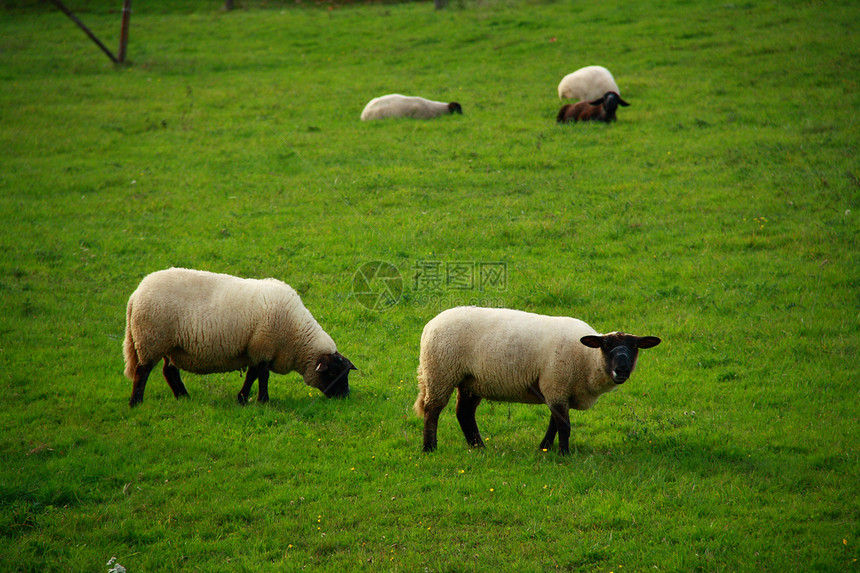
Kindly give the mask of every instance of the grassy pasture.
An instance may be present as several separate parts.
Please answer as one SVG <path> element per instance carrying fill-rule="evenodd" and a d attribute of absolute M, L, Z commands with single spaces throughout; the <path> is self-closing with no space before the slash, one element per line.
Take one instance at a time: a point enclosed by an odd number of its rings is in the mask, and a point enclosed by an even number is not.
<path fill-rule="evenodd" d="M 43 4 L 5 1 L 0 20 L 0 361 L 0 571 L 95 571 L 113 556 L 131 572 L 300 570 L 433 571 L 858 571 L 858 336 L 860 332 L 860 14 L 853 2 L 576 2 L 459 1 L 436 13 L 428 3 L 341 6 L 251 2 L 228 14 L 215 2 L 136 2 L 127 67 L 115 68 L 64 16 Z M 183 376 L 192 398 L 177 403 L 156 371 L 141 407 L 131 411 L 121 352 L 126 300 L 144 274 L 173 265 L 286 280 L 358 368 L 348 401 L 329 401 L 302 385 L 299 375 L 272 376 L 268 405 L 236 405 L 241 375 Z M 572 412 L 571 457 L 537 450 L 549 412 L 534 406 L 485 402 L 477 412 L 487 449 L 468 450 L 449 406 L 440 418 L 439 451 L 421 455 L 421 422 L 412 413 L 420 329 L 439 310 L 468 302 L 580 317 L 599 329 L 659 335 L 665 343 L 643 353 L 633 379 L 586 412 Z M 594 62 L 610 67 L 630 105 L 613 125 L 556 126 L 557 83 L 564 74 Z M 360 111 L 370 98 L 391 91 L 462 103 L 465 115 L 429 121 L 359 122 Z M 117 45 L 120 2 L 67 2 L 110 47 Z M 397 270 L 392 279 L 370 281 L 373 294 L 391 286 L 399 298 L 385 310 L 372 309 L 355 276 L 378 260 Z"/>

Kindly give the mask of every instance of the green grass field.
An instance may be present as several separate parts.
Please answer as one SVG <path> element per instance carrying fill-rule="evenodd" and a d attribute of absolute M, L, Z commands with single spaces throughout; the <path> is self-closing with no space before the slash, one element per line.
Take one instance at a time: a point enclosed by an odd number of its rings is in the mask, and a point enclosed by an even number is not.
<path fill-rule="evenodd" d="M 131 573 L 150 571 L 859 571 L 858 357 L 860 336 L 860 15 L 855 2 L 576 2 L 453 1 L 440 12 L 429 3 L 350 5 L 252 1 L 227 14 L 218 1 L 134 2 L 127 66 L 116 68 L 69 20 L 47 3 L 5 2 L 0 17 L 0 468 L 0 571 L 107 571 L 112 556 Z M 277 277 L 296 287 L 310 310 L 357 367 L 349 400 L 329 401 L 294 375 L 271 377 L 269 404 L 236 405 L 242 374 L 183 375 L 192 398 L 177 402 L 156 369 L 142 405 L 131 411 L 121 352 L 127 298 L 144 275 L 173 265 L 255 277 Z M 472 452 L 463 440 L 451 405 L 441 414 L 438 452 L 421 454 L 421 421 L 412 414 L 420 330 L 439 311 L 458 304 L 492 305 L 581 318 L 599 330 L 661 336 L 664 344 L 643 352 L 633 379 L 586 412 L 572 412 L 571 456 L 537 450 L 549 416 L 545 407 L 485 402 L 477 412 L 487 449 Z M 560 77 L 589 63 L 611 68 L 628 102 L 613 125 L 556 125 Z M 428 121 L 398 120 L 364 123 L 358 117 L 367 100 L 392 91 L 462 104 L 465 114 Z M 118 45 L 120 1 L 67 2 L 110 48 Z M 363 287 L 356 275 L 378 267 L 391 273 Z M 395 299 L 373 298 L 390 286 Z"/>

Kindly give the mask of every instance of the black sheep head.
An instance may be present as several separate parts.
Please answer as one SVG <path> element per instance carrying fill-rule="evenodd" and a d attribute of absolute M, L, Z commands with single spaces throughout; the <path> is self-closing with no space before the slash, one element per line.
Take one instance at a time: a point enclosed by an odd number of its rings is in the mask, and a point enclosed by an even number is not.
<path fill-rule="evenodd" d="M 620 332 L 615 332 L 604 335 L 591 335 L 582 337 L 581 341 L 585 346 L 601 350 L 606 374 L 617 384 L 623 384 L 630 376 L 636 364 L 639 349 L 651 348 L 660 344 L 661 339 L 653 336 L 640 337 Z"/>
<path fill-rule="evenodd" d="M 607 92 L 599 99 L 589 103 L 592 105 L 603 105 L 605 112 L 605 116 L 604 121 L 608 122 L 616 119 L 616 111 L 619 105 L 625 107 L 630 105 L 620 97 L 620 95 L 614 92 Z"/>
<path fill-rule="evenodd" d="M 341 398 L 349 396 L 350 391 L 348 380 L 348 374 L 350 370 L 358 370 L 345 356 L 336 351 L 335 353 L 321 356 L 315 369 L 318 378 L 315 387 L 322 391 L 327 398 L 337 397 Z"/>

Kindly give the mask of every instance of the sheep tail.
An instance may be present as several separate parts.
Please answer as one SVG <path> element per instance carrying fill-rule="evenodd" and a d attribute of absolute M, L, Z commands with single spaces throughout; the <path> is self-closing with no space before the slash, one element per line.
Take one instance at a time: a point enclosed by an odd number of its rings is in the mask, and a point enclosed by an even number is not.
<path fill-rule="evenodd" d="M 127 321 L 125 333 L 124 346 L 125 369 L 124 373 L 127 378 L 134 381 L 134 375 L 139 363 L 138 356 L 135 347 L 131 330 L 132 314 L 132 303 L 129 302 L 127 310 Z"/>
<path fill-rule="evenodd" d="M 419 417 L 424 418 L 424 409 L 426 393 L 426 387 L 422 368 L 419 364 L 418 373 L 418 382 L 419 392 L 413 407 L 414 412 Z"/>

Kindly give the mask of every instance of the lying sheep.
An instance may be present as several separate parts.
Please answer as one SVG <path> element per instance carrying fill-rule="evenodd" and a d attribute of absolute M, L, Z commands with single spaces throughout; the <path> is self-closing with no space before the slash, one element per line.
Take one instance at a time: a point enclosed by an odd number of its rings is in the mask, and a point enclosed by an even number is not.
<path fill-rule="evenodd" d="M 256 280 L 181 268 L 172 268 L 147 275 L 129 298 L 124 349 L 126 376 L 134 382 L 129 405 L 133 407 L 142 401 L 148 376 L 159 360 L 164 359 L 163 374 L 176 398 L 189 395 L 180 378 L 179 369 L 202 374 L 248 369 L 244 384 L 238 395 L 241 405 L 247 403 L 252 384 L 258 380 L 258 402 L 268 402 L 268 380 L 270 371 L 283 374 L 296 370 L 303 376 L 305 383 L 320 390 L 328 397 L 343 397 L 349 394 L 348 371 L 355 368 L 349 360 L 339 353 L 333 340 L 319 325 L 291 287 L 276 279 Z"/>
<path fill-rule="evenodd" d="M 585 100 L 589 101 L 597 99 L 607 92 L 621 93 L 611 73 L 603 66 L 587 66 L 565 76 L 558 85 L 558 91 L 559 99 Z"/>
<path fill-rule="evenodd" d="M 569 454 L 570 421 L 568 409 L 588 410 L 601 394 L 613 390 L 628 379 L 636 364 L 638 350 L 656 346 L 662 341 L 654 336 L 639 337 L 619 332 L 599 335 L 587 324 L 575 318 L 546 316 L 513 310 L 472 307 L 458 307 L 444 311 L 427 323 L 421 336 L 418 375 L 419 392 L 413 408 L 424 419 L 423 448 L 426 453 L 436 449 L 438 418 L 454 390 L 458 392 L 456 415 L 467 442 L 474 447 L 483 447 L 483 442 L 474 416 L 481 399 L 547 405 L 551 412 L 549 427 L 539 446 L 549 450 L 558 432 L 560 454 Z"/>
<path fill-rule="evenodd" d="M 365 107 L 361 115 L 361 120 L 365 121 L 377 119 L 400 117 L 406 117 L 418 119 L 426 119 L 438 117 L 447 114 L 462 113 L 461 105 L 456 102 L 447 103 L 428 100 L 421 97 L 407 96 L 396 94 L 391 94 L 372 99 Z"/>
<path fill-rule="evenodd" d="M 601 121 L 607 123 L 616 121 L 616 112 L 619 105 L 626 107 L 630 104 L 620 98 L 619 94 L 612 92 L 607 92 L 604 96 L 599 99 L 592 101 L 581 101 L 574 104 L 565 104 L 559 111 L 557 117 L 557 123 L 564 123 L 582 121 Z"/>

